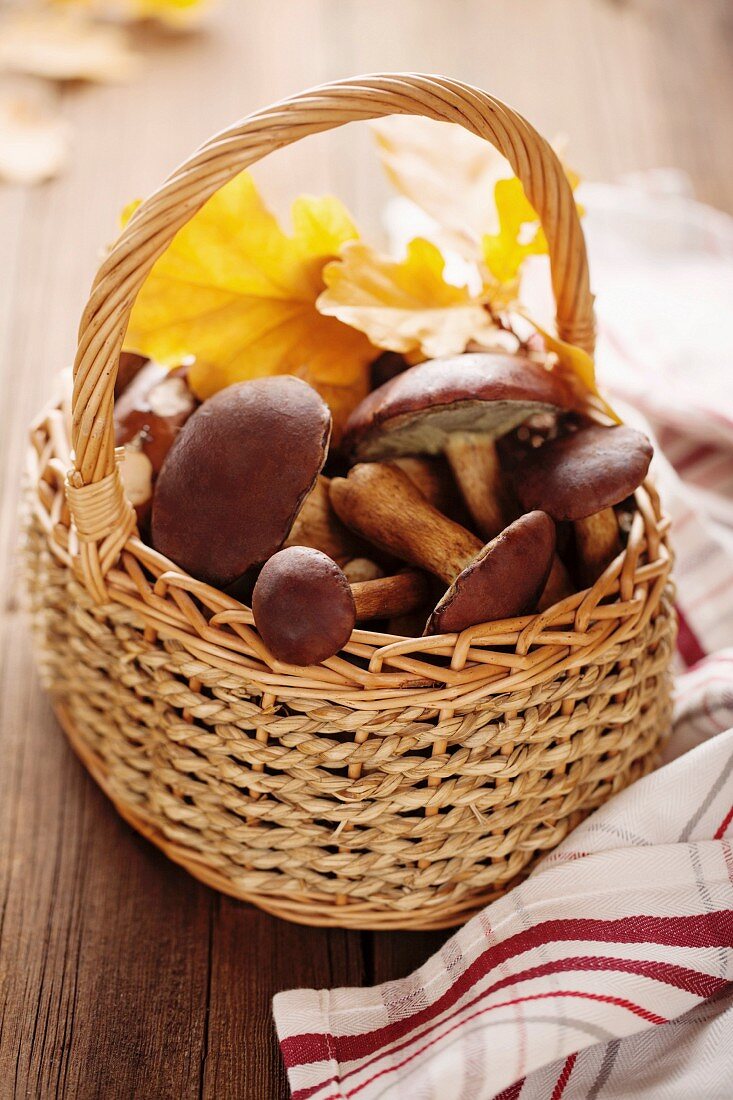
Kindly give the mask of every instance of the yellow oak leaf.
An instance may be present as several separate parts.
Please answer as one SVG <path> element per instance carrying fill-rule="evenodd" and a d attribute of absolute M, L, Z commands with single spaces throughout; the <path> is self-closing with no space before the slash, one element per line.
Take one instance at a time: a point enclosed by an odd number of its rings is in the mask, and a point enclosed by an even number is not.
<path fill-rule="evenodd" d="M 126 21 L 150 19 L 177 27 L 190 25 L 199 19 L 203 9 L 209 6 L 211 0 L 53 0 L 57 6 L 72 9 L 81 9 L 96 17 Z"/>
<path fill-rule="evenodd" d="M 484 341 L 497 331 L 481 300 L 465 286 L 452 285 L 444 279 L 445 261 L 437 245 L 418 237 L 409 243 L 405 258 L 397 262 L 379 253 L 364 242 L 358 241 L 349 242 L 342 248 L 341 259 L 328 264 L 323 273 L 326 289 L 316 301 L 319 311 L 365 333 L 373 344 L 384 349 L 404 353 L 419 351 L 429 358 L 463 352 L 470 341 Z"/>
<path fill-rule="evenodd" d="M 594 399 L 593 404 L 618 424 L 622 421 L 598 390 L 595 373 L 595 366 L 593 357 L 583 349 L 554 335 L 542 327 L 522 309 L 517 312 L 528 322 L 543 339 L 547 349 L 556 355 L 559 364 L 558 368 L 579 396 L 587 400 L 589 396 Z"/>
<path fill-rule="evenodd" d="M 134 305 L 124 347 L 173 366 L 186 354 L 197 358 L 188 378 L 197 394 L 204 398 L 232 383 L 264 375 L 292 373 L 311 383 L 331 405 L 336 435 L 351 410 L 368 390 L 368 366 L 377 353 L 362 333 L 318 312 L 314 304 L 323 288 L 323 266 L 338 255 L 343 244 L 359 235 L 347 212 L 338 199 L 299 197 L 292 206 L 293 236 L 288 236 L 265 206 L 249 173 L 242 173 L 215 194 L 178 234 L 150 273 Z"/>
<path fill-rule="evenodd" d="M 498 232 L 483 235 L 481 239 L 481 251 L 489 277 L 488 289 L 492 302 L 497 305 L 507 305 L 517 298 L 521 265 L 529 255 L 547 254 L 547 241 L 536 212 L 527 199 L 521 181 L 516 177 L 499 180 L 494 187 L 494 196 L 499 224 Z"/>
<path fill-rule="evenodd" d="M 121 3 L 130 10 L 132 16 L 139 19 L 148 18 L 157 20 L 174 26 L 187 25 L 199 18 L 204 7 L 208 5 L 207 0 L 114 0 L 117 5 Z"/>
<path fill-rule="evenodd" d="M 499 224 L 497 233 L 484 234 L 481 239 L 481 251 L 486 274 L 486 291 L 490 302 L 496 309 L 505 309 L 518 299 L 521 268 L 528 256 L 548 254 L 548 243 L 536 212 L 527 198 L 521 181 L 516 177 L 498 180 L 494 189 L 494 198 Z M 578 186 L 579 176 L 566 168 L 566 174 L 573 190 Z M 582 214 L 582 207 L 577 210 Z"/>

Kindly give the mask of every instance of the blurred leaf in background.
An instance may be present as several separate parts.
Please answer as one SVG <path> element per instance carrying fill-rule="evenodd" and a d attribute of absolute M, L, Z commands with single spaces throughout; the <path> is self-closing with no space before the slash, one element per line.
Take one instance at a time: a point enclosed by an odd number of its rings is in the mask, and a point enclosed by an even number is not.
<path fill-rule="evenodd" d="M 52 88 L 24 78 L 5 77 L 0 80 L 0 178 L 12 183 L 28 185 L 42 182 L 57 175 L 66 163 L 69 149 L 69 126 L 60 115 L 56 95 Z"/>
<path fill-rule="evenodd" d="M 70 12 L 41 8 L 28 11 L 12 11 L 0 19 L 0 70 L 32 75 L 55 81 L 72 81 L 115 82 L 129 79 L 137 70 L 137 57 L 129 47 L 125 31 L 119 27 L 91 22 Z"/>

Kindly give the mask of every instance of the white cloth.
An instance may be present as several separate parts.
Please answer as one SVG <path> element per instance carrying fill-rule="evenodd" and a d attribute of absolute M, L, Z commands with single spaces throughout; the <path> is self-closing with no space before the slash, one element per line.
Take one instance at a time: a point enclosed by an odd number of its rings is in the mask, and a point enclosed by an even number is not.
<path fill-rule="evenodd" d="M 411 977 L 371 989 L 295 990 L 275 997 L 275 1021 L 295 1100 L 489 1100 L 581 1100 L 648 1100 L 728 1100 L 733 1094 L 733 569 L 733 332 L 728 320 L 733 299 L 733 220 L 690 201 L 675 173 L 655 173 L 622 186 L 586 186 L 583 198 L 599 316 L 598 366 L 602 383 L 611 394 L 635 406 L 628 419 L 644 418 L 659 447 L 655 463 L 665 505 L 672 514 L 681 625 L 679 662 L 692 668 L 679 677 L 675 725 L 667 753 L 670 763 L 611 800 L 582 824 L 519 886 L 475 917 Z"/>

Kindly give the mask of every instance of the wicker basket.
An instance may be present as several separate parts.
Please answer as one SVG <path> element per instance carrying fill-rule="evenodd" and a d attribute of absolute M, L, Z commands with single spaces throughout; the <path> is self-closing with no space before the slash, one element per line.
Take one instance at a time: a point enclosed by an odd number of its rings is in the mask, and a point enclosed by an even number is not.
<path fill-rule="evenodd" d="M 592 351 L 594 324 L 584 241 L 571 192 L 554 152 L 523 118 L 482 91 L 445 78 L 383 74 L 322 86 L 250 116 L 211 139 L 144 203 L 100 268 L 81 325 L 75 372 L 71 441 L 61 405 L 46 410 L 31 429 L 31 498 L 26 555 L 41 668 L 61 724 L 81 759 L 127 821 L 198 878 L 218 889 L 302 923 L 362 928 L 439 928 L 461 922 L 525 872 L 535 857 L 558 843 L 593 807 L 652 768 L 670 711 L 669 666 L 675 630 L 669 581 L 668 525 L 652 485 L 642 486 L 627 547 L 595 585 L 540 614 L 471 628 L 459 636 L 407 639 L 356 629 L 342 654 L 306 670 L 282 665 L 264 650 L 248 607 L 185 574 L 141 542 L 115 465 L 112 414 L 116 365 L 133 300 L 148 272 L 179 229 L 219 187 L 272 150 L 349 122 L 397 113 L 455 122 L 493 143 L 510 161 L 547 230 L 559 334 Z"/>

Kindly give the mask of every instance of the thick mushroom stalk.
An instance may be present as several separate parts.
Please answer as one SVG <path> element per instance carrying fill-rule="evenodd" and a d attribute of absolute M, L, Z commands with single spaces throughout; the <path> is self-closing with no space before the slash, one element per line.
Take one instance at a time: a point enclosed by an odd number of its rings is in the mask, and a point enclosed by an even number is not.
<path fill-rule="evenodd" d="M 395 576 L 375 579 L 350 585 L 344 573 L 332 559 L 313 547 L 287 547 L 272 556 L 262 569 L 254 589 L 252 603 L 256 626 L 271 653 L 279 659 L 293 665 L 306 666 L 320 663 L 335 655 L 347 643 L 357 621 L 398 616 L 409 612 L 424 603 L 428 589 L 427 577 L 415 570 L 407 570 Z"/>
<path fill-rule="evenodd" d="M 323 475 L 319 475 L 312 489 L 304 501 L 294 521 L 284 546 L 306 546 L 320 550 L 342 566 L 347 562 L 362 555 L 364 550 L 359 541 L 341 522 L 331 506 L 330 499 L 330 483 L 328 478 Z"/>
<path fill-rule="evenodd" d="M 622 550 L 618 521 L 614 509 L 610 507 L 586 517 L 580 518 L 574 522 L 575 541 L 580 568 L 580 576 L 582 581 L 590 586 Z"/>
<path fill-rule="evenodd" d="M 521 615 L 534 609 L 549 573 L 555 546 L 554 523 L 541 511 L 522 516 L 485 546 L 474 535 L 433 508 L 401 470 L 389 464 L 372 463 L 354 466 L 346 479 L 334 479 L 331 486 L 332 502 L 341 519 L 366 539 L 385 550 L 436 575 L 449 586 L 432 613 L 424 633 L 458 632 L 478 623 Z"/>
<path fill-rule="evenodd" d="M 445 454 L 475 526 L 485 540 L 493 537 L 503 528 L 507 518 L 494 441 L 534 414 L 572 408 L 572 395 L 561 379 L 528 358 L 518 355 L 474 353 L 424 362 L 401 373 L 367 396 L 350 416 L 342 445 L 353 461 L 376 461 L 414 454 Z"/>
<path fill-rule="evenodd" d="M 470 515 L 478 531 L 486 538 L 492 538 L 503 529 L 507 512 L 496 445 L 492 437 L 460 432 L 452 434 L 445 443 L 445 454 Z"/>
<path fill-rule="evenodd" d="M 553 557 L 551 568 L 543 591 L 538 602 L 537 609 L 541 612 L 554 605 L 573 593 L 574 589 L 569 573 L 557 551 Z"/>
<path fill-rule="evenodd" d="M 587 586 L 591 586 L 621 550 L 619 526 L 613 507 L 632 494 L 645 478 L 653 453 L 652 446 L 644 435 L 624 425 L 609 427 L 590 425 L 570 435 L 558 438 L 537 449 L 516 470 L 516 491 L 525 508 L 540 508 L 557 520 L 573 521 L 580 581 Z"/>

